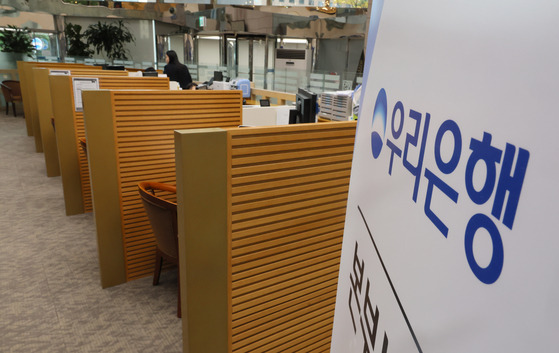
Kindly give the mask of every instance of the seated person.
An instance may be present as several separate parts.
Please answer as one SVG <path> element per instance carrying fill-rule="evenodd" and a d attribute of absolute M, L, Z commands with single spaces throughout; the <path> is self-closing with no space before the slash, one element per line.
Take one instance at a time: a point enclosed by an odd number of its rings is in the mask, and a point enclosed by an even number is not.
<path fill-rule="evenodd" d="M 197 89 L 197 85 L 193 82 L 189 83 L 186 87 L 186 88 L 183 89 L 187 90 L 195 90 Z"/>
<path fill-rule="evenodd" d="M 167 75 L 170 81 L 176 81 L 182 89 L 188 89 L 188 84 L 192 83 L 192 79 L 188 69 L 185 65 L 180 63 L 177 55 L 174 50 L 170 50 L 166 52 L 166 59 L 167 65 L 165 65 L 163 73 Z"/>

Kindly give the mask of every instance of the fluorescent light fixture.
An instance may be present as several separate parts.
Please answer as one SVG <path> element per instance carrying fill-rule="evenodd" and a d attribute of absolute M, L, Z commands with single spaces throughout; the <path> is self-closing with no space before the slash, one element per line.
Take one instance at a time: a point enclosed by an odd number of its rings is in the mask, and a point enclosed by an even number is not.
<path fill-rule="evenodd" d="M 306 44 L 309 42 L 305 39 L 288 38 L 280 39 L 278 37 L 277 42 L 279 43 L 283 41 L 283 43 L 290 44 Z"/>
<path fill-rule="evenodd" d="M 198 39 L 213 40 L 219 40 L 222 38 L 219 36 L 198 36 Z"/>

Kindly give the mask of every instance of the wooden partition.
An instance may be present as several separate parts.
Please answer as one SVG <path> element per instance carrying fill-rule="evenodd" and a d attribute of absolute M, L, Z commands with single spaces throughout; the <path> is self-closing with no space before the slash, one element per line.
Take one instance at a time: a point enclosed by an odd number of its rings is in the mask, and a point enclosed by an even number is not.
<path fill-rule="evenodd" d="M 33 108 L 32 125 L 33 123 L 33 135 L 35 140 L 36 150 L 38 152 L 44 152 L 42 131 L 40 121 L 41 112 L 44 107 L 39 103 L 45 101 L 45 95 L 47 95 L 50 102 L 50 85 L 48 84 L 42 85 L 46 82 L 44 80 L 37 82 L 36 75 L 38 68 L 47 69 L 40 66 L 31 68 L 30 73 L 31 78 L 35 92 L 31 100 Z M 76 69 L 77 68 L 65 68 L 65 70 L 69 70 L 74 77 L 79 76 L 111 76 L 128 77 L 128 72 L 122 71 L 111 71 L 95 69 L 96 68 L 88 67 Z M 48 68 L 48 70 L 53 70 L 52 68 Z"/>
<path fill-rule="evenodd" d="M 36 90 L 36 99 L 38 118 L 34 124 L 34 136 L 36 139 L 40 138 L 45 159 L 46 173 L 48 177 L 60 176 L 60 172 L 57 147 L 54 127 L 52 121 L 54 117 L 52 105 L 49 76 L 52 69 L 48 68 L 34 67 L 32 71 L 34 82 L 34 86 L 40 88 Z M 129 72 L 105 70 L 103 71 L 97 69 L 81 68 L 72 68 L 70 71 L 72 76 L 87 77 L 112 76 L 127 77 Z"/>
<path fill-rule="evenodd" d="M 87 66 L 83 64 L 61 63 L 37 62 L 18 61 L 17 64 L 22 94 L 23 105 L 27 131 L 28 136 L 34 136 L 34 128 L 33 123 L 37 118 L 37 104 L 35 98 L 36 90 L 31 70 L 35 67 L 58 69 L 84 68 L 95 69 L 97 68 L 92 66 Z M 36 140 L 36 152 L 42 152 L 42 144 Z M 98 69 L 101 70 L 100 66 Z"/>
<path fill-rule="evenodd" d="M 142 181 L 154 181 L 175 184 L 175 156 L 173 130 L 178 129 L 237 126 L 241 124 L 242 104 L 242 91 L 170 91 L 166 92 L 148 91 L 100 91 L 84 91 L 85 122 L 86 126 L 92 190 L 96 223 L 99 258 L 102 286 L 106 287 L 153 274 L 155 258 L 155 240 L 137 190 L 137 184 Z"/>
<path fill-rule="evenodd" d="M 295 102 L 296 96 L 295 94 L 283 92 L 269 90 L 261 89 L 251 88 L 251 100 L 257 103 L 259 97 L 262 99 L 277 99 L 277 105 L 285 105 L 288 101 Z"/>
<path fill-rule="evenodd" d="M 56 119 L 55 123 L 56 127 L 55 131 L 60 169 L 62 179 L 66 213 L 70 215 L 93 211 L 88 162 L 87 157 L 78 142 L 80 138 L 85 137 L 83 112 L 75 111 L 72 81 L 73 76 L 54 76 L 49 76 L 53 110 Z M 167 77 L 119 77 L 99 76 L 99 85 L 101 89 L 124 89 L 169 90 L 169 82 Z M 115 103 L 110 101 L 103 103 L 110 107 Z M 140 107 L 142 102 L 138 102 Z"/>
<path fill-rule="evenodd" d="M 356 124 L 352 122 L 320 123 L 258 128 L 188 130 L 175 132 L 178 200 L 180 274 L 183 317 L 189 325 L 183 325 L 184 351 L 192 353 L 291 352 L 329 352 L 338 274 Z"/>

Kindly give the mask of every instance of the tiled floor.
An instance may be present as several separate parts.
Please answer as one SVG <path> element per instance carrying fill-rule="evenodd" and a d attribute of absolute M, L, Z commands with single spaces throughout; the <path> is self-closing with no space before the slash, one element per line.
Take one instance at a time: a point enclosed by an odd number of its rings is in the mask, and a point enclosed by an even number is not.
<path fill-rule="evenodd" d="M 6 116 L 3 110 L 0 114 L 0 352 L 182 352 L 182 323 L 176 316 L 176 270 L 162 273 L 161 284 L 155 287 L 151 285 L 151 278 L 145 278 L 107 289 L 101 289 L 98 267 L 94 218 L 92 214 L 65 216 L 61 177 L 47 178 L 43 154 L 34 152 L 34 138 L 27 135 L 23 117 Z"/>

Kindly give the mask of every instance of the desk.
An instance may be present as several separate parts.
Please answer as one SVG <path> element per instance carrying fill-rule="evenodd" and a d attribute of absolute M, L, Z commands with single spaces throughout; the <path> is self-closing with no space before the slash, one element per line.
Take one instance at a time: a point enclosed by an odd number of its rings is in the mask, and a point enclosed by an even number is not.
<path fill-rule="evenodd" d="M 242 124 L 248 126 L 263 126 L 286 125 L 289 123 L 289 111 L 295 107 L 285 105 L 279 106 L 262 107 L 255 105 L 243 105 L 243 117 Z"/>

